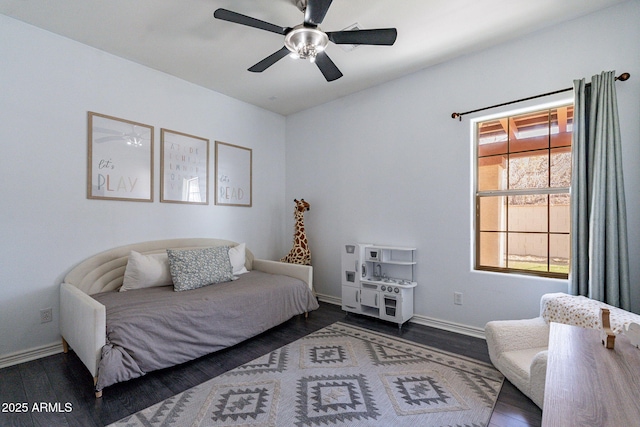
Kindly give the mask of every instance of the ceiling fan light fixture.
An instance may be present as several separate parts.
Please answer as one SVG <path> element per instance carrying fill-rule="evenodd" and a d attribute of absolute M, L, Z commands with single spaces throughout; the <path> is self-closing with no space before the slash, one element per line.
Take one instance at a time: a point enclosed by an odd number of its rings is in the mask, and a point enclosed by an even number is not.
<path fill-rule="evenodd" d="M 328 43 L 328 36 L 318 28 L 305 27 L 304 25 L 299 25 L 289 32 L 285 38 L 285 47 L 292 52 L 294 57 L 302 59 L 308 59 L 312 62 L 315 62 L 315 59 L 318 53 L 324 51 Z"/>
<path fill-rule="evenodd" d="M 127 136 L 126 141 L 127 145 L 129 145 L 135 147 L 141 147 L 142 145 L 142 139 L 138 137 L 133 136 Z"/>

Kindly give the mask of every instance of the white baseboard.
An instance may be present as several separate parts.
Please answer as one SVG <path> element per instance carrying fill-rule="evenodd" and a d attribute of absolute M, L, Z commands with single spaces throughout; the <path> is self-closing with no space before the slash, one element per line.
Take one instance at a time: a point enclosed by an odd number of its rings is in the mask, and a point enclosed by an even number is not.
<path fill-rule="evenodd" d="M 63 352 L 63 349 L 61 341 L 59 342 L 20 351 L 1 356 L 0 357 L 0 368 L 3 368 L 45 357 Z"/>
<path fill-rule="evenodd" d="M 342 305 L 342 302 L 340 298 L 335 297 L 327 295 L 317 293 L 316 295 L 318 299 L 320 301 L 336 305 Z"/>
<path fill-rule="evenodd" d="M 461 334 L 478 338 L 485 339 L 484 329 L 456 323 L 428 317 L 421 315 L 414 315 L 410 322 L 426 326 Z M 317 294 L 318 299 L 323 302 L 330 303 L 336 305 L 342 305 L 341 299 L 336 297 L 322 294 Z"/>
<path fill-rule="evenodd" d="M 410 322 L 439 329 L 474 337 L 478 338 L 485 339 L 484 329 L 442 320 L 440 319 L 435 319 L 420 315 L 414 315 Z"/>

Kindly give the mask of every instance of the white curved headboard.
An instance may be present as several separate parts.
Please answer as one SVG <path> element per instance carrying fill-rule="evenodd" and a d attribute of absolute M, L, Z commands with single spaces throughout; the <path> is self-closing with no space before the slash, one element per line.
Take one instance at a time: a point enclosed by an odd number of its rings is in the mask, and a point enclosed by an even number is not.
<path fill-rule="evenodd" d="M 170 249 L 188 249 L 221 246 L 237 247 L 238 243 L 228 240 L 209 238 L 186 238 L 184 239 L 173 239 L 152 241 L 126 245 L 108 250 L 95 255 L 83 261 L 71 270 L 66 276 L 64 281 L 89 295 L 118 289 L 122 284 L 125 270 L 129 254 L 132 250 L 143 254 L 160 253 Z M 247 269 L 251 270 L 254 257 L 250 250 L 246 248 L 246 260 L 245 265 Z"/>

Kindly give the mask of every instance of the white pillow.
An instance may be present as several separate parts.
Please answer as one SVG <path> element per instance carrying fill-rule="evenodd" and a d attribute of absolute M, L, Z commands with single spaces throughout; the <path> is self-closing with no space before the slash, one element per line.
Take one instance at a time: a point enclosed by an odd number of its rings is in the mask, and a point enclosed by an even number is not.
<path fill-rule="evenodd" d="M 248 273 L 248 271 L 245 266 L 246 244 L 242 243 L 229 249 L 229 255 L 234 275 L 238 275 Z"/>
<path fill-rule="evenodd" d="M 123 284 L 119 292 L 136 289 L 161 286 L 167 286 L 173 284 L 170 272 L 167 253 L 161 253 L 145 255 L 139 253 L 135 251 L 131 251 L 129 256 L 124 275 Z"/>

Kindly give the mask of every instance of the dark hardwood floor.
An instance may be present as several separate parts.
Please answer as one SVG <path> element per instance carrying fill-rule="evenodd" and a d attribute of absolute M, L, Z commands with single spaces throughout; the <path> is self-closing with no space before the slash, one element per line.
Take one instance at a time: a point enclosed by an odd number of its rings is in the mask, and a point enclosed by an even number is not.
<path fill-rule="evenodd" d="M 332 323 L 338 321 L 394 335 L 398 334 L 398 325 L 363 316 L 347 315 L 337 306 L 321 302 L 320 309 L 309 314 L 308 318 L 298 316 L 256 337 L 235 346 L 181 365 L 148 374 L 143 377 L 114 385 L 105 389 L 102 399 L 96 399 L 93 392 L 91 375 L 72 351 L 5 368 L 0 370 L 0 426 L 104 426 L 181 392 Z M 489 362 L 486 342 L 483 340 L 407 322 L 400 333 L 403 338 L 483 361 Z M 541 426 L 541 410 L 506 380 L 490 421 L 492 427 L 508 427 Z M 15 412 L 15 403 L 27 403 L 26 413 Z M 34 411 L 34 405 L 43 412 Z"/>

